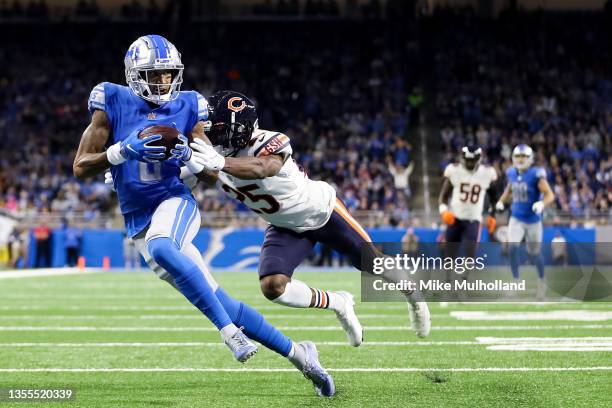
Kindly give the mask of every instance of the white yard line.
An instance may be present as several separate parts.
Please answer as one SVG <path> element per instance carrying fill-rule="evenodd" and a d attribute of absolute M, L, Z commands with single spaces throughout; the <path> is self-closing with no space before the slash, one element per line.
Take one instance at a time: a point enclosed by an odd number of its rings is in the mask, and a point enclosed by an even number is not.
<path fill-rule="evenodd" d="M 548 311 L 451 311 L 450 316 L 462 321 L 531 321 L 535 320 L 540 321 L 544 320 L 553 321 L 603 321 L 612 320 L 612 310 L 608 311 L 586 310 L 552 310 Z"/>
<path fill-rule="evenodd" d="M 0 343 L 0 348 L 26 347 L 30 348 L 34 348 L 38 347 L 43 348 L 93 348 L 97 347 L 104 348 L 119 348 L 123 347 L 144 348 L 169 347 L 225 347 L 225 344 L 221 342 L 118 342 L 64 343 L 53 343 L 43 342 L 39 343 L 27 342 L 15 343 Z M 461 345 L 483 345 L 477 341 L 425 341 L 403 342 L 381 342 L 373 341 L 371 342 L 364 342 L 361 347 L 368 346 L 385 346 L 389 347 L 400 346 L 438 346 Z M 349 347 L 350 345 L 346 342 L 323 341 L 316 342 L 317 346 L 332 346 Z"/>
<path fill-rule="evenodd" d="M 157 314 L 135 315 L 87 315 L 48 315 L 43 314 L 39 315 L 0 315 L 0 320 L 39 320 L 43 321 L 48 320 L 200 320 L 205 319 L 205 316 L 200 314 Z M 303 320 L 319 320 L 323 318 L 336 319 L 335 314 L 328 312 L 316 312 L 306 315 L 298 313 L 290 314 L 264 314 L 265 319 L 291 319 L 296 321 Z M 407 318 L 404 314 L 358 314 L 359 319 L 400 318 Z M 432 318 L 441 319 L 450 317 L 446 314 L 431 314 Z"/>
<path fill-rule="evenodd" d="M 286 368 L 158 368 L 152 367 L 150 368 L 0 368 L 0 372 L 9 373 L 55 373 L 59 372 L 66 373 L 86 373 L 109 372 L 137 373 L 148 372 L 217 372 L 240 373 L 267 372 L 265 373 L 294 373 L 296 369 Z M 388 373 L 396 372 L 400 373 L 413 372 L 565 372 L 588 371 L 612 371 L 612 366 L 595 366 L 591 367 L 489 367 L 441 368 L 429 367 L 425 368 L 411 367 L 383 368 L 327 368 L 328 371 L 336 372 L 365 373 L 381 372 Z"/>
<path fill-rule="evenodd" d="M 115 326 L 0 326 L 0 331 L 82 331 L 137 332 L 215 332 L 218 330 L 213 327 L 183 327 L 179 326 L 175 327 L 143 326 L 125 326 L 121 327 Z M 563 325 L 537 326 L 438 326 L 432 327 L 432 330 L 441 331 L 470 331 L 481 330 L 504 331 L 531 330 L 559 330 L 582 329 L 612 329 L 612 325 Z M 338 326 L 278 326 L 277 329 L 285 331 L 333 331 L 340 330 Z M 411 330 L 408 326 L 366 326 L 363 330 L 372 331 L 400 331 Z"/>
<path fill-rule="evenodd" d="M 477 337 L 476 339 L 480 344 L 487 345 L 487 350 L 498 351 L 548 351 L 557 352 L 561 351 L 576 352 L 603 352 L 612 351 L 612 337 L 509 337 L 505 338 L 495 337 Z"/>
<path fill-rule="evenodd" d="M 488 346 L 486 350 L 499 351 L 532 351 L 555 352 L 608 352 L 612 351 L 612 343 L 586 345 L 578 343 L 576 344 L 569 344 L 561 346 L 552 344 L 535 344 L 531 345 L 527 344 L 519 345 L 504 345 Z"/>
<path fill-rule="evenodd" d="M 43 268 L 45 269 L 23 270 L 13 270 L 2 272 L 0 272 L 0 279 L 28 278 L 37 277 L 50 277 L 54 276 L 77 275 L 99 273 L 103 271 L 100 269 L 92 269 L 88 268 L 84 269 L 70 268 Z"/>

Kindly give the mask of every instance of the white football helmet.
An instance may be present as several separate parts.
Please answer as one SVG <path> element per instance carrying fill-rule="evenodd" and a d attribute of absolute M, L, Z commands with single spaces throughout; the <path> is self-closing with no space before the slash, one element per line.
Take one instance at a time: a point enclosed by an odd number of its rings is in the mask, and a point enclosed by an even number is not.
<path fill-rule="evenodd" d="M 534 156 L 533 151 L 531 147 L 525 144 L 519 144 L 513 149 L 512 156 L 512 160 L 513 166 L 520 170 L 524 170 L 528 168 L 532 165 L 534 160 Z"/>
<path fill-rule="evenodd" d="M 125 56 L 124 60 L 126 81 L 131 90 L 138 96 L 157 105 L 162 105 L 178 97 L 181 85 L 184 66 L 181 61 L 181 56 L 175 46 L 162 36 L 156 35 L 147 35 L 139 38 L 131 44 Z M 157 82 L 151 82 L 151 74 L 156 71 L 169 71 L 172 75 L 171 84 L 161 84 Z"/>

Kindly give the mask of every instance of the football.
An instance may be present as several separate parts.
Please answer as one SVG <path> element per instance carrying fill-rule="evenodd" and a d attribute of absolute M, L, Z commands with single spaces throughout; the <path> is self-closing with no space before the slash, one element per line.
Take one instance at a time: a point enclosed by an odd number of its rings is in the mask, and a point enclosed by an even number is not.
<path fill-rule="evenodd" d="M 179 141 L 178 137 L 180 133 L 176 128 L 170 126 L 160 125 L 154 125 L 144 129 L 139 135 L 139 138 L 142 139 L 149 136 L 158 134 L 162 136 L 160 140 L 152 142 L 151 145 L 156 146 L 162 146 L 166 147 L 165 160 L 169 158 L 171 154 L 170 151 Z"/>

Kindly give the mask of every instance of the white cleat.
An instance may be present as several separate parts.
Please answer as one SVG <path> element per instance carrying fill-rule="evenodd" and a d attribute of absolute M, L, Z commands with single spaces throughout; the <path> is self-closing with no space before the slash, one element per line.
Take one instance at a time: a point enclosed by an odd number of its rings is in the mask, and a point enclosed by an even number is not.
<path fill-rule="evenodd" d="M 410 319 L 411 327 L 415 332 L 417 336 L 423 338 L 428 336 L 430 332 L 431 326 L 431 316 L 426 302 L 422 301 L 416 302 L 412 302 L 408 301 L 408 308 Z"/>
<path fill-rule="evenodd" d="M 336 293 L 345 299 L 344 310 L 340 312 L 336 310 L 336 316 L 347 336 L 350 345 L 356 347 L 360 346 L 363 341 L 363 328 L 356 315 L 354 309 L 355 304 L 353 295 L 345 291 L 337 291 Z"/>
<path fill-rule="evenodd" d="M 328 374 L 319 361 L 318 354 L 315 344 L 309 341 L 305 341 L 298 343 L 297 347 L 303 347 L 306 354 L 306 364 L 301 371 L 306 378 L 312 381 L 317 395 L 323 397 L 332 397 L 335 393 L 335 385 L 332 376 Z"/>

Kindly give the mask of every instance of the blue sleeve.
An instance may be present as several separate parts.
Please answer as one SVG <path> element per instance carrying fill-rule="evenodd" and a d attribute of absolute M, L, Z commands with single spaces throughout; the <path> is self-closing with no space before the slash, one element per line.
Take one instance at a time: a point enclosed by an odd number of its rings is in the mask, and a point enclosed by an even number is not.
<path fill-rule="evenodd" d="M 535 169 L 535 176 L 536 180 L 538 180 L 542 178 L 546 179 L 546 170 L 543 168 L 539 167 Z"/>
<path fill-rule="evenodd" d="M 91 92 L 88 101 L 88 110 L 91 115 L 94 111 L 97 110 L 107 111 L 106 104 L 106 97 L 105 84 L 104 82 L 95 86 Z"/>
<path fill-rule="evenodd" d="M 201 93 L 195 92 L 197 101 L 197 121 L 204 121 L 208 119 L 209 112 L 208 111 L 208 103 L 205 97 L 200 94 Z"/>

